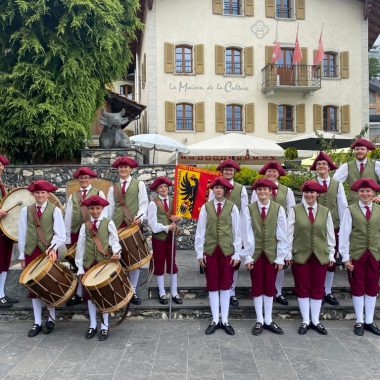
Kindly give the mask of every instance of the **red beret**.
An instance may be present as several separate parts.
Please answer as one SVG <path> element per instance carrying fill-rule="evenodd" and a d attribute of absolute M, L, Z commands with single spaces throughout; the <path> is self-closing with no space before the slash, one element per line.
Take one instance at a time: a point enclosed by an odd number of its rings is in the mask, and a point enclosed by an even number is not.
<path fill-rule="evenodd" d="M 117 168 L 120 166 L 124 165 L 126 166 L 130 166 L 132 169 L 138 167 L 138 162 L 133 159 L 127 156 L 123 156 L 118 158 L 113 162 L 112 167 Z"/>
<path fill-rule="evenodd" d="M 5 156 L 1 155 L 0 156 L 0 162 L 5 166 L 9 165 L 10 162 L 9 161 Z"/>
<path fill-rule="evenodd" d="M 268 168 L 269 169 L 275 169 L 279 172 L 279 176 L 285 176 L 286 174 L 286 172 L 282 166 L 276 161 L 269 161 L 260 169 L 259 174 L 264 176 Z"/>
<path fill-rule="evenodd" d="M 231 159 L 227 159 L 223 161 L 222 161 L 217 168 L 218 171 L 222 171 L 223 169 L 228 167 L 233 168 L 237 171 L 239 171 L 241 170 L 239 164 L 233 160 Z"/>
<path fill-rule="evenodd" d="M 265 179 L 259 179 L 255 181 L 252 186 L 252 189 L 255 190 L 260 187 L 267 187 L 274 190 L 278 189 L 278 186 L 272 181 Z"/>
<path fill-rule="evenodd" d="M 102 206 L 104 207 L 109 205 L 109 202 L 98 195 L 92 195 L 84 200 L 82 203 L 82 205 L 87 207 L 92 206 L 99 205 L 97 206 Z"/>
<path fill-rule="evenodd" d="M 328 163 L 330 171 L 331 170 L 336 170 L 338 167 L 332 160 L 330 156 L 326 153 L 322 151 L 317 155 L 317 156 L 314 161 L 310 168 L 310 170 L 315 171 L 316 169 L 316 165 L 318 161 L 325 161 Z"/>
<path fill-rule="evenodd" d="M 220 177 L 217 177 L 211 182 L 210 187 L 212 189 L 216 186 L 222 186 L 226 188 L 227 190 L 231 190 L 235 187 L 232 184 L 223 177 L 219 176 Z"/>
<path fill-rule="evenodd" d="M 351 189 L 351 190 L 356 192 L 359 191 L 360 188 L 370 188 L 375 191 L 378 192 L 380 192 L 380 187 L 373 179 L 369 178 L 362 178 L 357 180 L 352 184 Z"/>
<path fill-rule="evenodd" d="M 301 187 L 301 191 L 304 192 L 310 191 L 314 191 L 318 193 L 323 193 L 327 191 L 327 189 L 326 189 L 316 181 L 314 180 L 309 180 L 305 182 L 304 183 Z"/>
<path fill-rule="evenodd" d="M 168 186 L 173 186 L 173 185 L 170 179 L 166 177 L 162 176 L 159 177 L 158 176 L 150 186 L 150 190 L 151 190 L 155 191 L 157 187 L 161 185 L 161 184 L 165 184 Z"/>
<path fill-rule="evenodd" d="M 361 147 L 361 146 L 365 147 L 369 150 L 375 150 L 376 148 L 374 144 L 373 144 L 369 141 L 363 138 L 358 138 L 358 139 L 354 141 L 351 145 L 352 150 L 353 149 L 356 147 Z"/>
<path fill-rule="evenodd" d="M 36 180 L 38 181 L 33 181 L 28 187 L 28 189 L 30 192 L 41 191 L 53 192 L 57 190 L 59 188 L 47 181 L 43 180 Z"/>
<path fill-rule="evenodd" d="M 93 178 L 97 177 L 97 175 L 94 171 L 87 167 L 81 167 L 77 169 L 73 175 L 74 178 L 78 178 L 80 176 L 87 175 Z"/>

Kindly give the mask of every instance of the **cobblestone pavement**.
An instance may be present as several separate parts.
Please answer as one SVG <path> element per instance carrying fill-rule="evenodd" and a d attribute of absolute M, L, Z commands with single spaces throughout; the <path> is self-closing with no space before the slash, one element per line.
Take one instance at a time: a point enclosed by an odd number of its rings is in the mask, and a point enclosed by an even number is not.
<path fill-rule="evenodd" d="M 323 337 L 310 330 L 306 336 L 298 336 L 297 331 L 299 321 L 277 321 L 286 333 L 282 336 L 276 336 L 266 330 L 259 338 L 251 335 L 252 320 L 231 320 L 236 332 L 235 336 L 228 336 L 221 330 L 210 337 L 203 334 L 208 322 L 204 320 L 176 321 L 148 320 L 126 320 L 122 325 L 114 329 L 106 342 L 98 342 L 97 337 L 90 341 L 83 339 L 88 323 L 79 321 L 58 322 L 55 331 L 50 335 L 41 334 L 34 338 L 28 338 L 26 334 L 32 322 L 0 322 L 0 378 L 25 380 L 44 379 L 88 379 L 167 380 L 196 379 L 209 380 L 213 379 L 236 380 L 269 379 L 380 379 L 380 338 L 367 332 L 363 337 L 357 337 L 352 333 L 353 321 L 326 321 L 325 325 L 328 329 L 328 337 Z"/>

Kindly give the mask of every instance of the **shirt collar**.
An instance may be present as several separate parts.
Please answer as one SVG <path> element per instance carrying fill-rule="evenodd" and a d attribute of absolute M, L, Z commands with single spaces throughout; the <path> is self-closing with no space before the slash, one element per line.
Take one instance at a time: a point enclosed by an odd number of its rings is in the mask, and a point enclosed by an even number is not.
<path fill-rule="evenodd" d="M 365 208 L 367 206 L 363 204 L 365 203 L 363 203 L 360 199 L 359 202 L 358 201 L 360 208 Z M 371 204 L 366 205 L 369 206 L 370 209 L 372 209 L 372 202 L 369 203 Z"/>
<path fill-rule="evenodd" d="M 219 202 L 220 204 L 221 202 L 222 206 L 224 206 L 226 198 L 225 200 L 225 198 L 221 201 L 217 201 L 215 197 L 214 200 L 214 202 L 215 208 Z"/>
<path fill-rule="evenodd" d="M 302 197 L 302 203 L 306 211 L 307 210 L 308 212 L 309 207 L 312 207 L 313 209 L 314 212 L 316 210 L 318 206 L 318 204 L 317 200 L 313 206 L 310 206 Z"/>
<path fill-rule="evenodd" d="M 102 213 L 99 218 L 95 219 L 98 221 L 100 221 L 104 218 L 103 213 Z M 93 222 L 95 220 L 91 215 L 90 218 L 91 222 Z"/>
<path fill-rule="evenodd" d="M 131 180 L 132 178 L 130 175 L 128 178 L 124 180 L 120 178 L 120 184 L 122 185 L 125 180 L 128 184 Z"/>
<path fill-rule="evenodd" d="M 362 162 L 365 166 L 366 165 L 368 158 L 367 156 L 366 158 L 361 161 L 360 161 L 356 159 L 356 162 L 357 166 L 361 166 L 360 165 Z"/>
<path fill-rule="evenodd" d="M 159 199 L 161 199 L 163 201 L 165 198 L 168 202 L 169 199 L 169 196 L 165 197 L 163 197 L 160 195 L 158 195 Z"/>
<path fill-rule="evenodd" d="M 257 202 L 257 203 L 260 210 L 264 207 L 267 209 L 265 210 L 268 210 L 270 206 L 271 203 L 269 199 L 269 201 L 266 205 L 262 204 L 258 199 Z"/>
<path fill-rule="evenodd" d="M 45 209 L 47 205 L 48 202 L 47 201 L 41 205 L 41 209 Z M 38 206 L 40 206 L 36 204 L 36 209 L 37 207 Z"/>
<path fill-rule="evenodd" d="M 83 192 L 85 190 L 88 192 L 91 190 L 92 186 L 91 184 L 85 188 L 80 188 L 80 191 Z"/>
<path fill-rule="evenodd" d="M 318 182 L 321 184 L 323 184 L 323 180 L 324 182 L 325 180 L 328 185 L 330 183 L 330 179 L 329 175 L 326 179 L 322 179 L 322 178 L 318 176 L 316 177 Z"/>

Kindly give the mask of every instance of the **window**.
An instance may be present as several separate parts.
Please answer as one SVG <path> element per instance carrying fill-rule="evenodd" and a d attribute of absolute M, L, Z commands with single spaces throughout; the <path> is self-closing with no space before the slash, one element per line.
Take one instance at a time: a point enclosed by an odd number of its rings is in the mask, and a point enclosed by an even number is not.
<path fill-rule="evenodd" d="M 119 94 L 124 96 L 130 100 L 133 100 L 133 87 L 134 86 L 125 84 L 126 85 L 120 85 L 119 90 Z"/>
<path fill-rule="evenodd" d="M 238 75 L 242 74 L 242 53 L 241 49 L 235 48 L 226 48 L 225 58 L 226 60 L 225 65 L 226 63 L 226 74 L 233 74 Z"/>
<path fill-rule="evenodd" d="M 223 14 L 228 15 L 240 15 L 241 13 L 241 0 L 224 0 L 223 7 Z"/>
<path fill-rule="evenodd" d="M 327 52 L 324 54 L 323 63 L 323 77 L 330 78 L 334 78 L 338 77 L 338 75 L 337 54 L 332 52 Z"/>
<path fill-rule="evenodd" d="M 326 132 L 338 132 L 338 116 L 337 118 L 338 112 L 338 108 L 335 106 L 328 105 L 323 107 L 323 130 Z"/>
<path fill-rule="evenodd" d="M 176 105 L 176 130 L 183 131 L 192 131 L 193 129 L 193 106 L 192 104 L 184 103 L 180 103 Z"/>
<path fill-rule="evenodd" d="M 191 73 L 193 72 L 192 63 L 193 59 L 192 48 L 191 46 L 181 45 L 177 46 L 176 45 L 175 51 L 176 69 L 176 73 Z"/>
<path fill-rule="evenodd" d="M 234 104 L 231 104 L 226 106 L 226 130 L 229 131 L 237 131 L 242 132 L 243 130 L 242 110 L 242 106 Z"/>
<path fill-rule="evenodd" d="M 291 18 L 293 17 L 292 0 L 276 0 L 276 17 L 279 18 Z"/>
<path fill-rule="evenodd" d="M 278 108 L 278 130 L 281 131 L 292 131 L 294 130 L 293 125 L 293 121 L 294 115 L 293 106 L 287 105 L 279 105 Z"/>

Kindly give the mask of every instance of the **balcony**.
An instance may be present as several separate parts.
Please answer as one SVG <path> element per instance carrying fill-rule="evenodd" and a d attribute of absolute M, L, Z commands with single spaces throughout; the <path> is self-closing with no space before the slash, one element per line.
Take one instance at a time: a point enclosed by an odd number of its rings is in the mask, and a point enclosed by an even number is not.
<path fill-rule="evenodd" d="M 320 65 L 287 65 L 267 64 L 262 70 L 262 91 L 268 96 L 278 93 L 302 93 L 307 96 L 321 88 L 321 72 Z"/>

